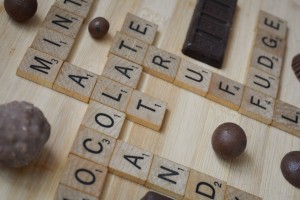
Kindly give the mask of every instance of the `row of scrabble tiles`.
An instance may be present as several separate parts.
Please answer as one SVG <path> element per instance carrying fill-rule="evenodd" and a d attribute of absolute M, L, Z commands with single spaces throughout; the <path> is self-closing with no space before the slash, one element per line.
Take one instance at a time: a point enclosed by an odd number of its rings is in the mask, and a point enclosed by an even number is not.
<path fill-rule="evenodd" d="M 79 130 L 77 136 L 74 142 L 63 173 L 56 195 L 56 200 L 69 199 L 87 199 L 92 200 L 97 199 L 101 196 L 103 188 L 108 172 L 145 186 L 177 199 L 195 200 L 202 199 L 224 199 L 228 200 L 245 199 L 262 199 L 253 195 L 230 186 L 223 181 L 161 157 L 145 150 L 129 144 L 123 141 L 115 139 L 85 126 L 85 119 Z"/>
<path fill-rule="evenodd" d="M 279 87 L 282 64 L 286 47 L 287 27 L 287 21 L 284 20 L 263 11 L 260 11 L 258 19 L 257 32 L 256 36 L 249 68 L 245 85 L 250 88 L 267 95 L 273 98 L 277 97 Z"/>

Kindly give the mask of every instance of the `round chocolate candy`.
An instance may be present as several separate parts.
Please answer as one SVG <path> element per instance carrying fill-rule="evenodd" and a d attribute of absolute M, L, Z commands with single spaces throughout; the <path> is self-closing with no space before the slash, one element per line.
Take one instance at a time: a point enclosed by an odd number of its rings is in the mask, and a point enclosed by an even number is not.
<path fill-rule="evenodd" d="M 110 26 L 108 21 L 104 18 L 102 17 L 98 17 L 94 19 L 89 23 L 89 27 L 88 27 L 90 35 L 94 38 L 100 39 L 101 38 L 108 32 Z"/>
<path fill-rule="evenodd" d="M 225 159 L 232 159 L 237 157 L 242 154 L 246 147 L 247 143 L 247 138 L 245 133 L 243 129 L 238 125 L 237 124 L 228 122 L 228 123 L 221 124 L 221 125 L 217 127 L 212 136 L 212 146 L 217 155 Z"/>
<path fill-rule="evenodd" d="M 37 10 L 38 5 L 37 0 L 4 0 L 4 7 L 9 16 L 10 16 L 15 20 L 19 22 L 24 22 L 28 20 L 32 17 L 33 17 Z"/>
<path fill-rule="evenodd" d="M 50 135 L 50 126 L 47 120 L 39 109 L 31 104 L 26 102 L 17 102 L 16 101 L 6 104 L 0 106 L 0 165 L 2 164 L 8 166 L 17 168 L 18 167 L 23 167 L 27 165 L 34 159 L 38 156 L 42 148 L 48 139 Z"/>
<path fill-rule="evenodd" d="M 283 157 L 283 158 L 281 162 L 281 170 L 283 175 L 288 182 L 294 186 L 298 188 L 300 188 L 300 151 L 293 151 L 288 153 Z"/>
<path fill-rule="evenodd" d="M 295 56 L 292 61 L 292 68 L 295 74 L 299 81 L 300 81 L 300 54 L 299 54 Z"/>

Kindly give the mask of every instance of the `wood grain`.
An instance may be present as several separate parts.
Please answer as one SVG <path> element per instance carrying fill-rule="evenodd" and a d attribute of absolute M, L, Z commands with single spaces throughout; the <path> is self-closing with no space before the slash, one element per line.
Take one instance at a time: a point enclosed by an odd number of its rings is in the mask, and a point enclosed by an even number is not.
<path fill-rule="evenodd" d="M 136 146 L 152 152 L 166 158 L 227 182 L 237 188 L 265 199 L 280 200 L 285 199 L 296 200 L 300 199 L 300 191 L 289 184 L 282 176 L 279 167 L 281 159 L 287 152 L 300 149 L 300 138 L 253 120 L 223 106 L 147 74 L 143 72 L 137 89 L 145 93 L 168 103 L 168 111 L 160 133 L 142 126 L 138 124 L 126 121 L 120 135 L 122 139 Z M 299 51 L 300 29 L 299 25 L 300 13 L 300 0 L 239 0 L 224 63 L 224 68 L 220 71 L 182 55 L 181 50 L 194 8 L 197 0 L 133 0 L 129 1 L 115 0 L 95 0 L 91 9 L 76 39 L 67 61 L 99 75 L 104 68 L 109 50 L 116 32 L 121 30 L 125 18 L 128 12 L 132 13 L 158 24 L 158 32 L 155 38 L 153 45 L 167 51 L 178 55 L 182 58 L 240 83 L 245 82 L 248 63 L 251 56 L 259 10 L 262 9 L 288 21 L 288 30 L 287 47 L 283 64 L 278 96 L 280 100 L 300 108 L 300 85 L 290 68 L 291 60 Z M 51 136 L 39 158 L 27 168 L 16 170 L 1 167 L 0 176 L 0 199 L 49 200 L 54 197 L 69 153 L 88 105 L 65 95 L 26 80 L 15 75 L 18 66 L 41 26 L 54 0 L 40 1 L 36 15 L 28 23 L 20 24 L 13 21 L 5 12 L 3 5 L 3 0 L 0 0 L 0 70 L 0 102 L 5 103 L 14 100 L 25 100 L 33 103 L 41 109 L 51 124 Z M 210 144 L 211 134 L 218 125 L 228 121 L 238 123 L 245 129 L 248 137 L 248 144 L 245 154 L 240 158 L 231 163 L 219 159 L 214 153 Z M 117 200 L 140 199 L 144 196 L 148 189 L 140 185 L 114 175 L 109 174 L 108 178 L 103 190 L 101 200 Z M 88 22 L 98 16 L 102 16 L 109 20 L 111 26 L 108 35 L 102 40 L 96 41 L 90 37 L 87 28 Z"/>

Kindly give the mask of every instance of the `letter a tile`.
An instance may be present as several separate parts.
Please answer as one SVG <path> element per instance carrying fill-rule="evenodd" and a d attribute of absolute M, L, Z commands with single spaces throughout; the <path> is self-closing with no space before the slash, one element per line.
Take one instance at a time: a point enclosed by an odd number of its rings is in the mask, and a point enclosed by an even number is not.
<path fill-rule="evenodd" d="M 131 97 L 126 113 L 127 114 L 127 118 L 132 121 L 140 124 L 146 127 L 159 131 L 160 128 L 162 124 L 165 113 L 167 108 L 167 104 L 164 102 L 142 93 L 136 90 L 134 90 Z"/>
<path fill-rule="evenodd" d="M 78 67 L 65 62 L 62 67 L 59 73 L 57 78 L 54 83 L 53 89 L 60 92 L 84 102 L 88 102 L 97 79 L 97 75 L 84 69 Z"/>
<path fill-rule="evenodd" d="M 31 48 L 28 48 L 28 49 L 21 62 L 17 70 L 16 74 L 19 76 L 29 80 L 37 83 L 46 87 L 52 88 L 54 82 L 63 63 L 63 61 L 59 59 Z"/>
<path fill-rule="evenodd" d="M 207 93 L 207 98 L 220 104 L 228 107 L 234 110 L 238 110 L 240 106 L 242 98 L 244 87 L 243 85 L 235 81 L 229 79 L 220 75 L 213 73 L 209 88 L 208 95 Z"/>
<path fill-rule="evenodd" d="M 125 119 L 125 113 L 123 113 L 114 109 L 99 103 L 92 101 L 90 101 L 88 108 L 83 119 L 82 124 L 83 125 L 89 128 L 97 131 L 106 135 L 117 139 L 118 138 Z"/>
<path fill-rule="evenodd" d="M 186 167 L 168 160 L 155 155 L 153 160 L 148 178 L 146 184 L 146 186 L 175 198 L 182 199 L 185 193 L 185 191 L 189 174 L 190 169 Z"/>
<path fill-rule="evenodd" d="M 96 197 L 99 198 L 102 192 L 103 187 L 106 179 L 107 173 L 107 168 L 103 166 L 87 160 L 81 158 L 74 155 L 69 155 L 65 169 L 61 179 L 61 183 L 72 188 L 76 189 L 80 191 Z"/>
<path fill-rule="evenodd" d="M 169 82 L 173 82 L 177 73 L 181 59 L 177 56 L 166 51 L 160 49 L 153 46 L 149 46 L 148 50 L 145 57 L 143 64 L 144 68 L 144 71 L 152 75 L 167 81 Z"/>
<path fill-rule="evenodd" d="M 190 173 L 186 190 L 185 195 L 185 200 L 212 200 L 210 199 L 217 200 L 223 200 L 225 194 L 226 182 L 194 170 L 191 170 Z"/>
<path fill-rule="evenodd" d="M 121 57 L 138 64 L 142 64 L 143 61 L 148 47 L 149 46 L 145 43 L 127 35 L 119 32 L 118 31 L 111 46 L 110 53 L 111 53 Z"/>
<path fill-rule="evenodd" d="M 158 25 L 141 18 L 130 13 L 128 13 L 125 20 L 123 25 L 121 31 L 122 32 L 128 35 L 136 38 L 148 44 L 152 44 L 154 40 Z"/>
<path fill-rule="evenodd" d="M 129 180 L 136 182 L 140 184 L 144 184 L 146 182 L 147 178 L 150 168 L 153 157 L 153 154 L 142 149 L 136 147 L 125 142 L 119 140 L 116 145 L 112 158 L 109 165 L 109 169 L 112 173 L 117 175 L 128 179 Z"/>

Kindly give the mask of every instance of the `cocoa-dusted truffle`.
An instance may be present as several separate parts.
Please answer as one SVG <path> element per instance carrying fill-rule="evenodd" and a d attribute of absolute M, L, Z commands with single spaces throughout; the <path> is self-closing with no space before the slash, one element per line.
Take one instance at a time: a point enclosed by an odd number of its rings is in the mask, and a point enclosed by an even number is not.
<path fill-rule="evenodd" d="M 213 134 L 212 139 L 212 146 L 215 152 L 221 157 L 225 159 L 232 159 L 237 157 L 242 154 L 245 149 L 247 144 L 247 140 L 246 135 L 243 129 L 238 125 L 237 124 L 228 122 L 228 123 L 221 124 L 221 125 L 217 127 Z"/>
<path fill-rule="evenodd" d="M 110 26 L 108 21 L 104 18 L 102 17 L 98 17 L 94 19 L 89 23 L 89 27 L 88 28 L 91 36 L 94 38 L 100 39 L 101 38 L 108 32 Z"/>
<path fill-rule="evenodd" d="M 33 17 L 37 10 L 38 5 L 37 0 L 4 0 L 4 7 L 9 16 L 10 16 L 15 20 L 19 22 L 24 22 L 28 20 L 32 17 Z"/>
<path fill-rule="evenodd" d="M 13 167 L 22 167 L 28 165 L 40 152 L 43 146 L 49 138 L 50 134 L 50 126 L 47 120 L 39 109 L 31 104 L 26 102 L 17 102 L 16 101 L 6 104 L 0 105 L 0 164 L 1 164 Z"/>
<path fill-rule="evenodd" d="M 281 162 L 281 170 L 283 175 L 288 182 L 294 186 L 298 188 L 300 188 L 300 151 L 293 151 L 288 153 L 283 157 L 283 158 Z"/>

